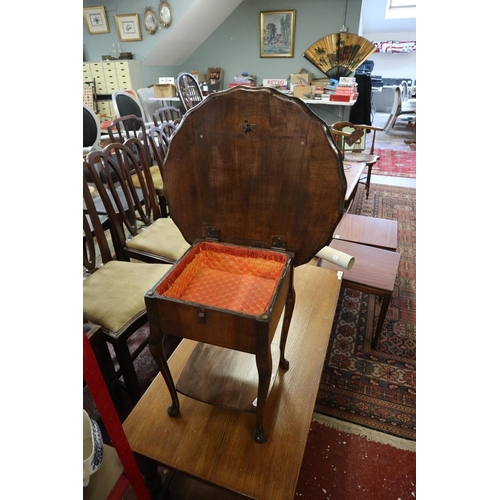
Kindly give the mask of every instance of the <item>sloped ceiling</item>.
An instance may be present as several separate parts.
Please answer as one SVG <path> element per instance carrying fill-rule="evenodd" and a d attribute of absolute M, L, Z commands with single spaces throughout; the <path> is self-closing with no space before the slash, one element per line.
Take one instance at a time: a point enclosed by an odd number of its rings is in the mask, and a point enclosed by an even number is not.
<path fill-rule="evenodd" d="M 186 14 L 168 29 L 167 33 L 148 56 L 142 62 L 142 66 L 174 66 L 181 65 L 217 28 L 239 5 L 244 0 L 196 0 Z"/>

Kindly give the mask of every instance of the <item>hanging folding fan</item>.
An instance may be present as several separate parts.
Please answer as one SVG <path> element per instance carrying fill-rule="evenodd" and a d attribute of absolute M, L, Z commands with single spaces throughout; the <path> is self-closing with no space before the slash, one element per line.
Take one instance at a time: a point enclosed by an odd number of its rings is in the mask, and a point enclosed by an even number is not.
<path fill-rule="evenodd" d="M 330 78 L 334 78 L 338 80 L 342 77 L 350 76 L 371 54 L 375 52 L 376 48 L 372 42 L 360 36 L 345 32 L 341 32 L 323 37 L 310 46 L 303 55 L 307 59 Z"/>

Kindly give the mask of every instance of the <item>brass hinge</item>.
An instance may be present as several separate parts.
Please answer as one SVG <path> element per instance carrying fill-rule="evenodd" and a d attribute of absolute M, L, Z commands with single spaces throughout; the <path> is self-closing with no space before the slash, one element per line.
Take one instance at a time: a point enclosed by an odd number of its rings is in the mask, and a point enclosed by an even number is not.
<path fill-rule="evenodd" d="M 219 229 L 212 227 L 208 226 L 206 229 L 206 239 L 208 240 L 217 242 L 220 238 L 220 233 Z"/>
<path fill-rule="evenodd" d="M 272 239 L 271 249 L 276 250 L 280 250 L 285 251 L 286 249 L 286 238 L 282 236 L 273 236 Z"/>

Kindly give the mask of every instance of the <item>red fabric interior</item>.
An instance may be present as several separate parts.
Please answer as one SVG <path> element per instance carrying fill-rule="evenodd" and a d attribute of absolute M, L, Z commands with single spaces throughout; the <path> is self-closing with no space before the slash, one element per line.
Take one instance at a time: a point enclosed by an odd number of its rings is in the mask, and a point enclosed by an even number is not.
<path fill-rule="evenodd" d="M 196 244 L 192 249 L 177 265 L 158 288 L 158 293 L 165 296 L 214 307 L 255 315 L 260 315 L 268 309 L 289 256 L 277 252 L 231 246 L 207 242 Z"/>

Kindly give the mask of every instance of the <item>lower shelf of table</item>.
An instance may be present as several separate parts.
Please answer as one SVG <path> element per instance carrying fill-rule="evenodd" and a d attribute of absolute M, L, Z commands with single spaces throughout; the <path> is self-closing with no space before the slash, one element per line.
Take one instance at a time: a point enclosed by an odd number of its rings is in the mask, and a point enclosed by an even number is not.
<path fill-rule="evenodd" d="M 177 391 L 189 397 L 215 406 L 250 412 L 256 412 L 258 377 L 255 355 L 202 343 L 198 343 L 186 363 L 176 385 Z M 278 370 L 280 353 L 279 346 L 271 343 L 272 369 L 271 381 L 268 394 L 271 390 Z"/>

